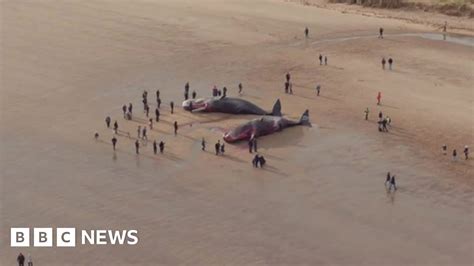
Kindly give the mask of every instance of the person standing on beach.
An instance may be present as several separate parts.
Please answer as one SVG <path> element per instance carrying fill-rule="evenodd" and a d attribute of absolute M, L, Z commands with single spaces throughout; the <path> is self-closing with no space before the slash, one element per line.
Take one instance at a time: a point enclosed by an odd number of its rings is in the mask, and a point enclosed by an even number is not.
<path fill-rule="evenodd" d="M 160 112 L 158 108 L 156 108 L 155 111 L 155 118 L 156 122 L 159 122 Z"/>
<path fill-rule="evenodd" d="M 142 130 L 142 137 L 144 140 L 148 140 L 147 137 L 147 130 L 145 125 Z"/>
<path fill-rule="evenodd" d="M 368 106 L 364 112 L 365 114 L 365 120 L 368 120 L 369 114 L 369 109 Z"/>
<path fill-rule="evenodd" d="M 130 114 L 131 116 L 132 114 L 133 106 L 131 102 L 130 104 L 129 102 L 128 111 Z"/>
<path fill-rule="evenodd" d="M 384 29 L 381 27 L 380 26 L 379 33 L 379 37 L 377 38 L 383 39 L 383 35 Z"/>
<path fill-rule="evenodd" d="M 382 121 L 382 129 L 384 132 L 388 132 L 387 124 L 387 120 L 385 117 Z"/>
<path fill-rule="evenodd" d="M 390 192 L 393 186 L 395 192 L 397 189 L 395 178 L 395 175 L 393 175 L 390 179 L 390 185 L 389 190 Z"/>
<path fill-rule="evenodd" d="M 157 152 L 157 147 L 158 149 L 157 144 L 156 140 L 155 139 L 153 142 L 153 151 L 156 156 Z"/>
<path fill-rule="evenodd" d="M 238 85 L 238 89 L 239 95 L 241 95 L 243 90 L 243 88 L 242 83 L 239 83 Z"/>
<path fill-rule="evenodd" d="M 464 147 L 464 151 L 463 151 L 465 156 L 465 160 L 468 160 L 469 158 L 469 148 L 467 145 Z"/>
<path fill-rule="evenodd" d="M 385 66 L 386 62 L 385 58 L 383 57 L 381 62 L 382 64 L 382 69 L 385 70 Z"/>
<path fill-rule="evenodd" d="M 291 81 L 289 84 L 289 93 L 292 94 L 293 94 L 292 85 Z"/>
<path fill-rule="evenodd" d="M 455 161 L 457 160 L 457 152 L 455 148 L 452 153 L 452 160 Z"/>
<path fill-rule="evenodd" d="M 253 151 L 253 139 L 250 139 L 248 142 L 249 153 L 252 153 Z"/>
<path fill-rule="evenodd" d="M 220 149 L 220 140 L 218 140 L 218 141 L 215 145 L 215 154 L 218 155 L 219 155 Z"/>
<path fill-rule="evenodd" d="M 194 90 L 193 89 L 192 95 L 192 99 L 195 99 L 197 95 L 196 91 Z"/>
<path fill-rule="evenodd" d="M 149 120 L 149 127 L 151 131 L 153 128 L 153 120 L 151 117 Z"/>
<path fill-rule="evenodd" d="M 108 115 L 105 119 L 106 124 L 107 128 L 110 128 L 111 119 Z"/>
<path fill-rule="evenodd" d="M 287 80 L 284 84 L 285 88 L 285 93 L 289 93 L 289 88 L 290 84 Z"/>
<path fill-rule="evenodd" d="M 286 81 L 289 82 L 290 82 L 291 76 L 289 72 L 287 72 L 286 77 Z"/>
<path fill-rule="evenodd" d="M 20 252 L 17 258 L 18 265 L 20 266 L 24 266 L 24 263 L 25 259 L 24 255 Z"/>
<path fill-rule="evenodd" d="M 378 116 L 380 121 L 383 119 L 383 115 L 382 111 L 380 111 Z"/>
<path fill-rule="evenodd" d="M 317 96 L 320 96 L 320 92 L 321 86 L 318 84 L 316 87 Z"/>
<path fill-rule="evenodd" d="M 161 106 L 161 104 L 162 102 L 160 98 L 157 98 L 157 107 L 160 108 Z"/>
<path fill-rule="evenodd" d="M 222 143 L 220 147 L 220 152 L 223 156 L 225 152 L 225 143 Z"/>
<path fill-rule="evenodd" d="M 204 138 L 202 138 L 201 145 L 202 152 L 203 151 L 205 151 L 206 147 L 206 142 Z"/>
<path fill-rule="evenodd" d="M 114 130 L 115 134 L 118 134 L 118 123 L 116 120 L 114 123 Z"/>
<path fill-rule="evenodd" d="M 128 107 L 124 104 L 122 107 L 123 114 L 124 118 L 126 118 L 127 108 Z"/>
<path fill-rule="evenodd" d="M 253 143 L 253 148 L 254 152 L 257 152 L 257 139 L 255 138 L 253 138 L 253 142 L 252 145 Z"/>
<path fill-rule="evenodd" d="M 389 58 L 388 61 L 389 66 L 389 70 L 392 70 L 393 59 L 391 58 Z"/>
<path fill-rule="evenodd" d="M 165 143 L 163 141 L 160 141 L 159 146 L 161 155 L 164 151 L 165 145 Z"/>
<path fill-rule="evenodd" d="M 139 148 L 140 144 L 139 146 L 139 141 L 137 140 L 136 139 L 135 144 L 136 154 L 139 154 Z"/>
<path fill-rule="evenodd" d="M 381 103 L 381 99 L 382 97 L 381 92 L 378 92 L 376 99 L 377 99 L 377 105 L 380 105 Z"/>
<path fill-rule="evenodd" d="M 141 127 L 142 126 L 138 125 L 137 130 L 137 138 L 140 139 L 141 137 Z"/>
<path fill-rule="evenodd" d="M 174 123 L 174 135 L 176 136 L 178 132 L 178 123 L 176 120 Z"/>
<path fill-rule="evenodd" d="M 189 83 L 188 81 L 185 85 L 185 93 L 184 91 L 185 100 L 188 100 L 189 90 L 189 86 L 190 88 Z"/>
<path fill-rule="evenodd" d="M 323 63 L 323 58 L 322 54 L 319 55 L 319 60 L 321 66 Z"/>
<path fill-rule="evenodd" d="M 225 98 L 227 94 L 227 89 L 224 85 L 223 90 L 223 97 Z"/>
<path fill-rule="evenodd" d="M 33 266 L 33 262 L 31 256 L 31 254 L 28 254 L 27 261 L 27 265 L 29 266 Z"/>
<path fill-rule="evenodd" d="M 324 56 L 324 64 L 327 65 L 328 61 L 328 60 L 327 56 Z"/>
<path fill-rule="evenodd" d="M 146 104 L 145 107 L 146 117 L 149 117 L 149 112 L 150 108 L 148 104 Z"/>
<path fill-rule="evenodd" d="M 111 142 L 112 140 L 113 149 L 115 152 L 116 148 L 117 139 L 114 135 L 112 139 Z"/>
<path fill-rule="evenodd" d="M 386 178 L 385 185 L 388 189 L 388 185 L 390 184 L 391 177 L 390 172 L 388 172 Z"/>
<path fill-rule="evenodd" d="M 442 151 L 443 155 L 446 155 L 447 153 L 447 146 L 445 143 L 442 147 Z"/>
<path fill-rule="evenodd" d="M 174 102 L 172 101 L 170 102 L 171 114 L 175 113 L 174 112 Z"/>
<path fill-rule="evenodd" d="M 156 91 L 156 99 L 158 100 L 160 97 L 160 91 L 158 88 Z"/>
<path fill-rule="evenodd" d="M 306 39 L 307 38 L 309 37 L 309 30 L 307 26 L 304 31 Z"/>

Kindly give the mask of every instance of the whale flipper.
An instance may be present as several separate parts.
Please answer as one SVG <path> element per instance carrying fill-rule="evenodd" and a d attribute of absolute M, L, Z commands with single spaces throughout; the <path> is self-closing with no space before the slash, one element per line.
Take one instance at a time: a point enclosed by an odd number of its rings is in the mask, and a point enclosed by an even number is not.
<path fill-rule="evenodd" d="M 281 111 L 281 104 L 280 99 L 277 99 L 277 100 L 274 105 L 272 111 L 271 115 L 274 116 L 282 116 Z"/>

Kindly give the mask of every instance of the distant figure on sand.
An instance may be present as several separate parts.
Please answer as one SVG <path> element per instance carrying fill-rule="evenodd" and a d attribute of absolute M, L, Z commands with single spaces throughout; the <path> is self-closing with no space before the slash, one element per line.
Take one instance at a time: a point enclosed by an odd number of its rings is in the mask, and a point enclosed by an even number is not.
<path fill-rule="evenodd" d="M 158 108 L 156 108 L 155 111 L 155 118 L 156 122 L 159 122 L 160 112 Z"/>
<path fill-rule="evenodd" d="M 113 148 L 114 152 L 116 149 L 117 138 L 114 136 L 111 141 L 112 141 Z"/>
<path fill-rule="evenodd" d="M 27 261 L 27 266 L 33 266 L 33 262 L 30 254 L 28 254 Z"/>
<path fill-rule="evenodd" d="M 388 61 L 389 66 L 389 70 L 392 70 L 393 59 L 391 58 L 389 58 Z"/>
<path fill-rule="evenodd" d="M 455 161 L 457 160 L 457 152 L 455 148 L 452 153 L 452 160 Z"/>
<path fill-rule="evenodd" d="M 174 102 L 172 101 L 170 102 L 171 114 L 175 113 L 174 112 Z"/>
<path fill-rule="evenodd" d="M 147 105 L 146 103 L 145 108 L 146 117 L 149 117 L 149 112 L 150 108 L 148 104 Z"/>
<path fill-rule="evenodd" d="M 447 146 L 445 143 L 442 147 L 442 151 L 443 155 L 447 155 Z"/>
<path fill-rule="evenodd" d="M 289 93 L 289 88 L 290 84 L 287 80 L 284 84 L 285 89 L 285 93 Z"/>
<path fill-rule="evenodd" d="M 382 97 L 381 92 L 378 92 L 376 99 L 377 99 L 377 105 L 380 105 L 381 103 L 381 99 Z"/>
<path fill-rule="evenodd" d="M 395 175 L 393 175 L 390 180 L 389 192 L 390 191 L 391 191 L 393 187 L 394 191 L 398 190 L 397 189 L 395 178 Z"/>
<path fill-rule="evenodd" d="M 320 96 L 320 92 L 321 86 L 318 84 L 316 87 L 317 96 Z"/>
<path fill-rule="evenodd" d="M 157 98 L 157 107 L 160 108 L 161 106 L 161 102 L 162 104 L 161 98 Z"/>
<path fill-rule="evenodd" d="M 238 85 L 238 89 L 239 95 L 241 95 L 243 90 L 243 88 L 242 83 L 239 83 Z"/>
<path fill-rule="evenodd" d="M 260 155 L 256 154 L 253 159 L 252 162 L 253 167 L 258 168 L 259 160 L 259 156 Z"/>
<path fill-rule="evenodd" d="M 136 154 L 139 154 L 139 147 L 140 145 L 138 140 L 136 140 L 135 143 Z"/>
<path fill-rule="evenodd" d="M 224 155 L 225 151 L 225 143 L 222 143 L 220 147 L 220 151 L 221 155 Z"/>
<path fill-rule="evenodd" d="M 174 123 L 174 134 L 177 135 L 178 131 L 178 123 L 176 120 Z"/>
<path fill-rule="evenodd" d="M 138 125 L 137 130 L 137 138 L 140 139 L 141 137 L 141 127 L 142 126 Z"/>
<path fill-rule="evenodd" d="M 226 97 L 227 93 L 227 89 L 224 85 L 223 90 L 223 97 Z"/>
<path fill-rule="evenodd" d="M 468 160 L 469 158 L 469 148 L 467 145 L 464 147 L 464 151 L 463 151 L 465 156 L 465 160 Z"/>
<path fill-rule="evenodd" d="M 388 189 L 390 183 L 391 177 L 390 172 L 388 172 L 386 178 L 385 183 L 384 183 L 387 189 Z"/>
<path fill-rule="evenodd" d="M 95 132 L 94 136 L 95 140 L 98 140 L 99 136 L 99 133 L 97 132 Z"/>
<path fill-rule="evenodd" d="M 309 30 L 307 26 L 304 31 L 306 39 L 307 37 L 308 39 L 309 34 Z"/>
<path fill-rule="evenodd" d="M 128 110 L 129 113 L 132 114 L 134 113 L 132 113 L 133 107 L 132 103 L 129 103 Z"/>
<path fill-rule="evenodd" d="M 156 156 L 157 152 L 157 147 L 158 149 L 157 144 L 156 140 L 155 139 L 153 142 L 153 151 Z"/>
<path fill-rule="evenodd" d="M 196 91 L 193 90 L 192 95 L 192 99 L 195 99 L 197 95 Z"/>
<path fill-rule="evenodd" d="M 253 139 L 250 139 L 248 142 L 249 153 L 252 153 L 253 151 Z"/>
<path fill-rule="evenodd" d="M 382 64 L 382 69 L 385 70 L 385 66 L 386 62 L 385 58 L 383 57 L 381 62 Z"/>
<path fill-rule="evenodd" d="M 379 37 L 377 38 L 383 39 L 383 35 L 384 29 L 381 27 L 380 26 L 379 33 Z"/>
<path fill-rule="evenodd" d="M 117 134 L 118 134 L 118 123 L 116 120 L 114 123 L 114 133 Z"/>
<path fill-rule="evenodd" d="M 110 128 L 111 119 L 108 115 L 105 119 L 106 124 L 107 128 Z"/>
<path fill-rule="evenodd" d="M 324 64 L 327 65 L 328 61 L 328 59 L 326 55 L 324 58 Z"/>
<path fill-rule="evenodd" d="M 153 120 L 151 117 L 149 120 L 149 127 L 151 131 L 153 128 Z"/>
<path fill-rule="evenodd" d="M 289 72 L 288 72 L 285 77 L 286 77 L 286 81 L 289 82 L 290 82 L 291 76 Z"/>
<path fill-rule="evenodd" d="M 202 152 L 203 151 L 205 151 L 206 147 L 206 142 L 204 138 L 202 138 L 201 145 Z"/>
<path fill-rule="evenodd" d="M 319 61 L 321 66 L 323 63 L 323 57 L 320 53 L 319 57 Z"/>
<path fill-rule="evenodd" d="M 220 140 L 218 140 L 218 141 L 215 145 L 215 154 L 218 155 L 220 151 L 220 145 L 221 147 Z"/>
<path fill-rule="evenodd" d="M 365 120 L 368 120 L 369 114 L 369 109 L 368 106 L 364 112 L 365 114 Z"/>
<path fill-rule="evenodd" d="M 159 145 L 160 151 L 160 153 L 163 153 L 164 152 L 165 144 L 163 141 L 160 141 Z"/>
<path fill-rule="evenodd" d="M 289 84 L 289 93 L 292 94 L 293 94 L 292 85 L 291 81 Z"/>
<path fill-rule="evenodd" d="M 128 107 L 124 104 L 122 107 L 122 111 L 123 111 L 124 118 L 126 118 L 127 108 Z"/>
<path fill-rule="evenodd" d="M 20 266 L 24 266 L 24 263 L 25 259 L 24 255 L 20 252 L 17 258 L 18 265 Z"/>
<path fill-rule="evenodd" d="M 147 137 L 147 129 L 145 125 L 142 130 L 142 137 L 144 140 L 148 140 Z"/>
<path fill-rule="evenodd" d="M 254 153 L 255 152 L 257 152 L 257 140 L 255 137 L 252 142 L 253 146 Z"/>

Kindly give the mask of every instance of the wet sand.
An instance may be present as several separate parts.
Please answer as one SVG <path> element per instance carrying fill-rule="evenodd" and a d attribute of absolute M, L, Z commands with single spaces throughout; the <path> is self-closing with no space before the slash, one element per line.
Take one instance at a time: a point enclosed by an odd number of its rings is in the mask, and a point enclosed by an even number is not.
<path fill-rule="evenodd" d="M 139 229 L 140 243 L 136 246 L 79 246 L 73 249 L 51 248 L 9 248 L 8 239 L 0 241 L 0 264 L 13 265 L 18 252 L 31 253 L 36 265 L 453 265 L 473 265 L 473 160 L 462 160 L 463 145 L 473 146 L 472 46 L 399 35 L 429 31 L 425 26 L 394 20 L 361 16 L 278 1 L 165 0 L 141 2 L 124 1 L 50 2 L 1 1 L 1 14 L 0 170 L 0 235 L 8 236 L 10 227 L 75 227 L 79 229 Z M 308 108 L 313 127 L 295 127 L 259 140 L 259 150 L 269 165 L 264 169 L 253 169 L 246 143 L 226 146 L 226 156 L 216 157 L 211 151 L 224 130 L 255 117 L 220 114 L 192 114 L 177 107 L 174 115 L 169 114 L 169 101 L 180 106 L 186 81 L 201 96 L 209 96 L 213 85 L 229 87 L 229 95 L 236 96 L 239 81 L 244 85 L 244 98 L 269 110 L 278 97 L 286 116 L 296 119 Z M 160 89 L 163 101 L 161 120 L 149 134 L 149 138 L 166 141 L 165 155 L 154 156 L 150 141 L 137 157 L 133 146 L 137 125 L 146 125 L 140 96 L 146 88 L 154 111 L 155 89 Z M 106 129 L 104 119 L 108 114 L 119 123 L 118 150 L 114 153 L 111 146 L 112 130 Z M 393 125 L 389 133 L 378 133 L 376 123 L 379 110 L 392 117 Z M 396 175 L 399 188 L 396 193 L 387 194 L 383 184 L 387 170 Z M 128 122 L 122 118 L 121 105 L 133 102 L 135 119 Z M 284 73 L 292 73 L 294 95 L 283 94 Z M 449 153 L 456 148 L 460 157 L 456 163 L 440 153 L 442 144 L 447 144 Z M 395 58 L 394 71 L 382 71 L 380 61 L 383 56 Z M 374 37 L 332 42 L 320 41 L 370 34 Z M 319 66 L 317 56 L 321 53 L 328 56 L 329 66 Z M 380 41 L 375 35 L 381 25 L 389 36 Z M 208 141 L 208 153 L 199 150 L 202 136 Z M 177 137 L 173 135 L 172 123 L 177 120 L 181 126 Z M 322 85 L 321 96 L 316 98 L 314 87 L 318 83 Z M 377 91 L 382 91 L 382 106 L 376 106 Z M 310 39 L 303 39 L 304 26 L 310 27 Z M 363 119 L 366 106 L 371 110 L 369 122 Z M 97 142 L 93 137 L 95 130 L 101 134 Z"/>

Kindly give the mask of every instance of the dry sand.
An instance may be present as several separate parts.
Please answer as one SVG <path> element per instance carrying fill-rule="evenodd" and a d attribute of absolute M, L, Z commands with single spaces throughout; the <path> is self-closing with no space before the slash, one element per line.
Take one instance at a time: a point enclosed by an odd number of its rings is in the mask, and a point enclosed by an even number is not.
<path fill-rule="evenodd" d="M 1 45 L 0 236 L 0 265 L 14 265 L 18 252 L 31 253 L 36 265 L 473 265 L 473 160 L 452 162 L 440 154 L 440 146 L 445 143 L 460 154 L 464 145 L 473 146 L 473 49 L 468 46 L 410 36 L 393 35 L 380 40 L 375 37 L 378 27 L 383 26 L 388 34 L 428 31 L 426 27 L 401 21 L 349 14 L 279 1 L 258 0 L 220 1 L 165 0 L 155 1 L 1 1 Z M 314 126 L 293 128 L 259 140 L 260 151 L 267 159 L 268 167 L 262 170 L 252 168 L 245 143 L 227 146 L 227 155 L 218 158 L 210 152 L 200 152 L 200 138 L 205 137 L 211 147 L 221 137 L 223 131 L 252 117 L 217 114 L 190 114 L 180 109 L 173 115 L 169 115 L 168 102 L 174 100 L 179 106 L 186 80 L 201 95 L 209 95 L 212 85 L 228 86 L 231 95 L 236 95 L 238 81 L 244 84 L 244 97 L 268 109 L 280 97 L 285 115 L 296 119 L 308 107 Z M 9 248 L 9 227 L 30 227 L 75 227 L 79 229 L 139 229 L 140 243 L 136 246 L 81 246 L 74 248 Z M 135 138 L 137 125 L 145 124 L 140 101 L 142 90 L 147 89 L 154 104 L 154 90 L 159 88 L 163 97 L 162 120 L 149 137 L 167 142 L 164 155 L 154 156 L 149 142 L 139 157 L 134 154 L 133 139 L 126 138 L 127 131 Z M 110 142 L 112 131 L 105 128 L 104 118 L 109 115 L 118 121 L 121 130 L 117 152 L 113 154 Z M 392 117 L 394 127 L 386 134 L 377 132 L 376 115 L 380 110 Z M 387 194 L 383 185 L 387 170 L 396 175 L 399 186 L 397 193 Z M 121 116 L 121 105 L 133 102 L 139 120 L 125 121 Z M 293 75 L 295 96 L 284 95 L 282 85 L 287 70 Z M 395 58 L 394 71 L 382 71 L 379 62 L 383 56 Z M 316 59 L 319 52 L 329 56 L 329 66 L 319 66 Z M 172 136 L 172 123 L 176 120 L 182 125 L 178 136 Z M 338 42 L 339 37 L 368 35 L 374 36 Z M 377 91 L 383 93 L 382 106 L 375 106 Z M 310 39 L 302 39 L 304 26 L 310 26 Z M 316 98 L 314 88 L 318 82 L 322 87 L 322 96 Z M 371 112 L 369 121 L 363 121 L 363 111 L 368 106 Z M 100 133 L 99 142 L 92 139 L 95 131 Z"/>

